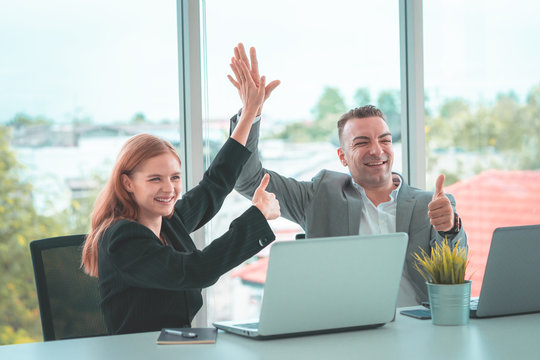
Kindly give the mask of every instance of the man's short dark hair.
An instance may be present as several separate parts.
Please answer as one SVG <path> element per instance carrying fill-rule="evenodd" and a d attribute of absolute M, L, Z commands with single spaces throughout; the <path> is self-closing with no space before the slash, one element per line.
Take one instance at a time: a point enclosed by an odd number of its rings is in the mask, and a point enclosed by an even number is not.
<path fill-rule="evenodd" d="M 341 145 L 342 143 L 342 136 L 344 127 L 348 120 L 355 118 L 359 118 L 359 119 L 371 117 L 379 117 L 385 120 L 384 115 L 381 110 L 376 107 L 372 105 L 368 105 L 356 108 L 349 111 L 341 116 L 337 123 L 338 131 L 338 136 Z"/>

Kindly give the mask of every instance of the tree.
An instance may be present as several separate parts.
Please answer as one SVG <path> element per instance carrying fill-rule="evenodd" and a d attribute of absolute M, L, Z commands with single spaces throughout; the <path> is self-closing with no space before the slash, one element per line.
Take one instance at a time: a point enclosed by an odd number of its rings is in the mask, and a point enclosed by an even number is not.
<path fill-rule="evenodd" d="M 131 122 L 133 124 L 139 124 L 148 123 L 148 119 L 146 117 L 144 113 L 140 112 L 138 113 L 137 113 L 132 117 Z"/>
<path fill-rule="evenodd" d="M 440 108 L 440 116 L 445 119 L 450 119 L 454 117 L 458 116 L 463 113 L 469 113 L 471 110 L 470 104 L 466 100 L 459 98 L 451 98 L 444 101 Z"/>
<path fill-rule="evenodd" d="M 0 271 L 1 275 L 0 280 L 0 345 L 41 340 L 41 329 L 30 254 L 28 245 L 31 240 L 60 234 L 62 227 L 62 219 L 48 218 L 38 215 L 33 205 L 31 195 L 32 189 L 31 185 L 20 180 L 19 175 L 20 167 L 14 154 L 10 148 L 10 128 L 0 125 L 0 178 L 2 185 L 0 189 Z"/>
<path fill-rule="evenodd" d="M 315 117 L 314 122 L 296 122 L 288 124 L 281 132 L 277 133 L 274 137 L 294 142 L 320 142 L 329 141 L 338 146 L 337 133 L 337 122 L 340 116 L 347 111 L 344 99 L 337 88 L 325 87 L 323 92 L 312 111 Z"/>
<path fill-rule="evenodd" d="M 323 93 L 312 111 L 315 117 L 315 121 L 321 120 L 325 118 L 329 115 L 341 115 L 347 111 L 347 107 L 343 98 L 338 88 L 328 86 L 324 88 Z"/>
<path fill-rule="evenodd" d="M 23 113 L 20 113 L 15 115 L 13 119 L 9 120 L 6 124 L 8 126 L 19 127 L 23 126 L 40 125 L 52 125 L 52 121 L 41 116 L 35 117 L 33 118 Z"/>
<path fill-rule="evenodd" d="M 386 90 L 380 92 L 377 99 L 377 104 L 378 108 L 382 111 L 386 118 L 386 121 L 391 132 L 393 136 L 394 140 L 401 138 L 401 129 L 400 92 L 397 90 Z"/>
<path fill-rule="evenodd" d="M 532 88 L 527 97 L 525 104 L 520 104 L 518 97 L 512 91 L 505 93 L 498 94 L 493 104 L 482 103 L 473 108 L 467 101 L 458 98 L 448 99 L 441 105 L 438 117 L 426 116 L 426 144 L 433 149 L 448 151 L 452 148 L 468 154 L 469 158 L 458 171 L 456 178 L 462 176 L 465 168 L 470 172 L 477 173 L 492 168 L 508 170 L 535 170 L 540 169 L 540 85 Z M 428 152 L 428 172 L 436 166 L 438 158 Z"/>
<path fill-rule="evenodd" d="M 358 89 L 357 89 L 353 97 L 355 103 L 355 107 L 359 107 L 367 105 L 371 103 L 371 98 L 369 90 L 366 88 L 360 88 Z"/>
<path fill-rule="evenodd" d="M 528 169 L 540 169 L 540 84 L 531 89 L 527 96 L 526 103 L 522 111 L 523 124 L 520 126 L 524 129 L 523 146 L 524 152 L 521 157 L 520 162 L 520 167 Z"/>

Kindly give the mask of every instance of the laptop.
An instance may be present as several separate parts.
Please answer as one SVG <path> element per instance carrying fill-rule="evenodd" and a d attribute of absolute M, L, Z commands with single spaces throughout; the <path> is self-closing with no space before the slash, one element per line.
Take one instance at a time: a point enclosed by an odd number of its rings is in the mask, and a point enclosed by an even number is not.
<path fill-rule="evenodd" d="M 472 303 L 470 316 L 478 318 L 536 312 L 540 312 L 540 224 L 530 226 L 504 227 L 495 229 L 491 244 L 480 294 L 476 306 Z"/>
<path fill-rule="evenodd" d="M 260 314 L 257 321 L 223 321 L 212 323 L 215 327 L 232 333 L 254 338 L 261 339 L 296 336 L 379 327 L 393 320 L 408 240 L 406 232 L 382 235 L 334 237 L 275 243 L 270 250 L 269 261 Z"/>

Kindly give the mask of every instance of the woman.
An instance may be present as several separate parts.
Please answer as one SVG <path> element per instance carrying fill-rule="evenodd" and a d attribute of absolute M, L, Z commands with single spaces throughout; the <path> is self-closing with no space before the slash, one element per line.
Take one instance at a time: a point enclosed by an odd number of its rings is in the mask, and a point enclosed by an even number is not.
<path fill-rule="evenodd" d="M 87 273 L 98 278 L 102 300 L 101 307 L 108 330 L 112 334 L 153 331 L 166 327 L 189 327 L 193 318 L 202 305 L 201 288 L 214 284 L 220 276 L 257 253 L 276 238 L 266 221 L 280 216 L 279 205 L 274 195 L 265 191 L 269 176 L 263 180 L 253 199 L 253 206 L 232 222 L 228 231 L 201 251 L 197 249 L 189 235 L 209 221 L 218 211 L 233 187 L 244 163 L 250 155 L 245 145 L 252 122 L 263 101 L 265 93 L 265 80 L 263 76 L 257 84 L 253 81 L 245 62 L 233 60 L 232 68 L 241 75 L 239 91 L 244 105 L 244 110 L 239 124 L 209 167 L 199 185 L 188 192 L 180 200 L 180 159 L 169 142 L 147 134 L 133 136 L 123 147 L 114 166 L 110 179 L 98 198 L 92 216 L 92 226 L 83 249 L 82 263 Z"/>

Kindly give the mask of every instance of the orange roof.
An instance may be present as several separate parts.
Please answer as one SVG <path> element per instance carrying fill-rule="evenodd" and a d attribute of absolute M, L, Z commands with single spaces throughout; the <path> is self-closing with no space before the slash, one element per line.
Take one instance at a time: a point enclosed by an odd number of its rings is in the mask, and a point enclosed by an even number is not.
<path fill-rule="evenodd" d="M 472 296 L 479 296 L 493 231 L 498 227 L 511 226 L 540 224 L 540 171 L 514 171 L 488 170 L 467 180 L 458 182 L 445 188 L 445 192 L 451 193 L 456 198 L 457 212 L 461 217 L 468 239 L 470 259 L 467 275 L 472 281 Z"/>
<path fill-rule="evenodd" d="M 265 283 L 268 264 L 268 257 L 262 257 L 256 261 L 242 266 L 236 270 L 231 273 L 231 277 L 240 277 L 242 281 L 258 284 L 263 284 Z"/>
<path fill-rule="evenodd" d="M 493 232 L 496 227 L 540 224 L 540 171 L 512 171 L 488 170 L 467 180 L 458 182 L 445 188 L 445 192 L 451 193 L 455 197 L 457 205 L 457 211 L 461 217 L 468 238 L 470 261 L 466 277 L 473 280 L 472 289 L 472 296 L 478 296 L 480 292 L 484 271 Z M 242 280 L 260 284 L 264 284 L 268 263 L 268 257 L 262 257 L 258 261 L 243 266 L 232 273 L 232 277 L 239 276 Z M 279 237 L 279 231 L 275 232 Z"/>

